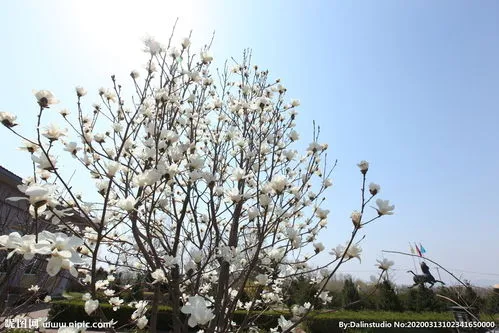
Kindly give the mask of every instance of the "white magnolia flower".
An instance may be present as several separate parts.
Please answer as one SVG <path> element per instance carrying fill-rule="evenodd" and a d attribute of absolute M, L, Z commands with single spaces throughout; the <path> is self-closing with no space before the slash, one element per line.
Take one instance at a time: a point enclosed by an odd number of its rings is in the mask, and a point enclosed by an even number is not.
<path fill-rule="evenodd" d="M 37 245 L 37 252 L 43 254 L 50 254 L 51 256 L 48 262 L 46 270 L 50 276 L 55 276 L 62 269 L 68 270 L 73 276 L 77 277 L 78 273 L 74 265 L 83 263 L 79 254 L 76 249 L 83 245 L 83 240 L 74 236 L 69 237 L 63 233 L 60 232 L 54 233 L 44 230 L 39 235 L 39 242 Z"/>
<path fill-rule="evenodd" d="M 156 269 L 155 271 L 151 273 L 151 276 L 154 280 L 153 284 L 158 283 L 167 282 L 167 279 L 163 270 L 161 269 Z"/>
<path fill-rule="evenodd" d="M 50 154 L 48 158 L 45 154 L 41 153 L 40 155 L 34 155 L 34 153 L 31 157 L 32 161 L 36 163 L 37 164 L 37 168 L 50 171 L 54 170 L 56 165 L 56 159 L 51 155 Z"/>
<path fill-rule="evenodd" d="M 115 291 L 111 289 L 106 289 L 105 291 L 104 289 L 104 294 L 109 297 L 114 295 L 115 293 Z M 109 282 L 109 279 L 108 280 Z"/>
<path fill-rule="evenodd" d="M 393 267 L 394 262 L 389 260 L 385 258 L 382 260 L 377 260 L 378 264 L 376 266 L 380 269 L 384 271 L 388 270 L 392 265 Z"/>
<path fill-rule="evenodd" d="M 144 316 L 140 317 L 137 321 L 137 327 L 140 329 L 144 329 L 146 326 L 148 322 L 148 319 Z"/>
<path fill-rule="evenodd" d="M 324 291 L 319 294 L 319 300 L 320 298 L 324 305 L 332 301 L 332 297 L 330 295 L 329 297 L 329 292 L 325 291 Z"/>
<path fill-rule="evenodd" d="M 357 165 L 360 169 L 361 173 L 365 174 L 367 172 L 369 167 L 369 163 L 367 161 L 363 160 L 362 161 L 357 164 Z"/>
<path fill-rule="evenodd" d="M 85 312 L 89 315 L 90 315 L 97 309 L 99 305 L 99 301 L 97 300 L 93 300 L 91 299 L 86 301 L 84 306 Z"/>
<path fill-rule="evenodd" d="M 132 70 L 130 74 L 130 75 L 133 79 L 137 79 L 140 75 L 138 71 L 134 70 Z"/>
<path fill-rule="evenodd" d="M 266 194 L 263 194 L 259 195 L 259 202 L 261 206 L 265 207 L 269 206 L 272 202 L 272 200 L 270 196 Z"/>
<path fill-rule="evenodd" d="M 293 99 L 291 102 L 291 106 L 294 107 L 296 107 L 300 105 L 300 100 L 296 99 Z"/>
<path fill-rule="evenodd" d="M 94 140 L 98 143 L 104 143 L 106 138 L 106 134 L 104 133 L 95 133 L 93 136 L 93 140 Z M 114 150 L 110 149 L 106 149 L 106 154 L 107 152 L 108 156 L 113 157 Z M 90 141 L 92 140 L 87 140 Z"/>
<path fill-rule="evenodd" d="M 379 208 L 375 208 L 380 216 L 385 215 L 393 215 L 393 211 L 395 207 L 394 205 L 389 205 L 389 200 L 376 199 L 376 203 L 378 207 Z"/>
<path fill-rule="evenodd" d="M 17 253 L 23 255 L 25 260 L 31 260 L 37 252 L 36 243 L 36 235 L 26 235 L 22 236 L 17 232 L 13 232 L 8 235 L 4 235 L 0 236 L 0 246 L 1 246 L 7 249 L 12 249 L 12 251 L 7 255 L 7 259 L 10 259 L 13 255 Z"/>
<path fill-rule="evenodd" d="M 258 274 L 255 278 L 257 283 L 261 285 L 267 285 L 270 281 L 269 276 L 265 274 Z"/>
<path fill-rule="evenodd" d="M 113 297 L 109 299 L 109 302 L 113 308 L 113 311 L 117 311 L 120 307 L 124 300 L 119 298 L 120 297 Z"/>
<path fill-rule="evenodd" d="M 361 261 L 360 254 L 362 251 L 362 250 L 359 246 L 352 244 L 348 249 L 346 255 L 347 258 L 348 256 L 348 259 L 357 258 L 359 259 L 359 263 Z"/>
<path fill-rule="evenodd" d="M 107 89 L 104 93 L 104 97 L 106 98 L 108 102 L 115 102 L 117 101 L 117 97 L 116 96 L 112 91 L 108 90 Z"/>
<path fill-rule="evenodd" d="M 141 317 L 145 315 L 145 313 L 147 310 L 148 301 L 147 301 L 141 300 L 143 301 L 133 302 L 128 305 L 133 306 L 136 308 L 136 309 L 132 315 L 131 318 L 132 320 L 136 320 Z"/>
<path fill-rule="evenodd" d="M 238 167 L 236 169 L 235 167 L 232 173 L 232 177 L 231 177 L 234 181 L 238 181 L 242 180 L 245 176 L 245 171 L 242 169 Z"/>
<path fill-rule="evenodd" d="M 296 304 L 292 306 L 291 311 L 291 312 L 295 318 L 297 317 L 301 317 L 306 313 L 306 309 L 302 306 Z"/>
<path fill-rule="evenodd" d="M 360 228 L 361 224 L 362 214 L 360 212 L 356 211 L 354 211 L 353 213 L 352 211 L 351 218 L 353 223 L 356 228 Z"/>
<path fill-rule="evenodd" d="M 189 38 L 184 38 L 181 43 L 181 44 L 184 49 L 188 47 L 191 43 Z"/>
<path fill-rule="evenodd" d="M 112 161 L 107 164 L 107 170 L 106 175 L 109 177 L 113 177 L 121 168 L 121 164 L 115 161 Z"/>
<path fill-rule="evenodd" d="M 205 51 L 203 52 L 201 52 L 201 58 L 203 63 L 206 64 L 210 63 L 213 59 L 213 56 L 207 52 Z"/>
<path fill-rule="evenodd" d="M 33 92 L 35 96 L 40 107 L 45 108 L 49 108 L 50 105 L 59 103 L 59 102 L 51 92 L 47 90 L 43 90 L 37 91 L 38 90 L 33 90 Z"/>
<path fill-rule="evenodd" d="M 325 246 L 320 242 L 318 243 L 313 243 L 314 249 L 315 249 L 315 253 L 317 253 L 322 252 L 325 248 Z"/>
<path fill-rule="evenodd" d="M 311 142 L 313 143 L 310 143 L 307 149 L 308 152 L 314 154 L 325 150 L 329 147 L 328 146 L 327 144 L 320 144 L 316 142 Z"/>
<path fill-rule="evenodd" d="M 107 279 L 105 280 L 100 280 L 96 281 L 95 286 L 96 290 L 105 289 L 109 286 L 110 281 Z"/>
<path fill-rule="evenodd" d="M 34 183 L 28 186 L 24 185 L 18 185 L 18 189 L 25 194 L 29 198 L 23 197 L 12 197 L 8 198 L 9 201 L 28 200 L 33 207 L 39 208 L 44 205 L 48 203 L 54 204 L 53 194 L 55 190 L 55 186 L 48 184 L 40 184 Z"/>
<path fill-rule="evenodd" d="M 47 303 L 51 302 L 52 299 L 50 295 L 48 295 L 44 298 L 43 302 Z"/>
<path fill-rule="evenodd" d="M 204 159 L 198 155 L 192 155 L 190 158 L 189 167 L 191 171 L 198 170 L 202 169 L 204 165 Z"/>
<path fill-rule="evenodd" d="M 81 97 L 86 95 L 87 93 L 87 92 L 83 87 L 79 86 L 78 85 L 75 89 L 77 96 L 77 97 Z"/>
<path fill-rule="evenodd" d="M 324 180 L 323 183 L 324 187 L 326 188 L 332 186 L 333 183 L 331 179 L 328 178 Z"/>
<path fill-rule="evenodd" d="M 37 292 L 41 289 L 40 288 L 38 285 L 31 285 L 31 287 L 27 290 L 35 293 Z"/>
<path fill-rule="evenodd" d="M 291 242 L 293 248 L 298 248 L 301 244 L 301 237 L 298 231 L 297 231 L 293 228 L 287 228 L 286 230 L 286 234 L 288 238 Z"/>
<path fill-rule="evenodd" d="M 127 198 L 121 199 L 117 201 L 117 206 L 122 209 L 128 212 L 129 212 L 133 211 L 136 203 L 136 199 L 131 196 L 128 196 Z"/>
<path fill-rule="evenodd" d="M 193 327 L 199 325 L 205 325 L 215 317 L 211 309 L 208 308 L 206 300 L 202 297 L 198 295 L 193 296 L 189 296 L 186 304 L 181 308 L 181 312 L 185 314 L 189 314 L 188 326 Z"/>
<path fill-rule="evenodd" d="M 344 252 L 344 247 L 341 245 L 339 245 L 331 251 L 330 254 L 333 255 L 338 259 L 342 257 Z"/>
<path fill-rule="evenodd" d="M 201 263 L 202 260 L 204 255 L 202 251 L 197 249 L 193 249 L 195 250 L 191 251 L 191 257 L 193 261 L 197 264 Z"/>
<path fill-rule="evenodd" d="M 71 112 L 67 109 L 63 109 L 58 112 L 64 117 L 67 117 L 70 113 Z"/>
<path fill-rule="evenodd" d="M 29 152 L 32 154 L 38 150 L 39 148 L 38 144 L 35 143 L 31 141 L 23 140 L 23 142 L 22 146 L 17 149 L 22 150 L 24 150 Z"/>
<path fill-rule="evenodd" d="M 274 177 L 273 177 L 270 183 L 271 188 L 279 194 L 284 192 L 288 184 L 288 180 L 283 176 L 282 175 L 278 175 Z"/>
<path fill-rule="evenodd" d="M 379 193 L 380 191 L 380 185 L 374 183 L 370 183 L 369 186 L 369 190 L 372 196 L 373 194 L 373 196 Z"/>
<path fill-rule="evenodd" d="M 257 217 L 260 216 L 260 212 L 259 212 L 258 208 L 254 207 L 250 207 L 248 210 L 248 216 L 249 220 L 253 220 Z"/>
<path fill-rule="evenodd" d="M 330 211 L 329 210 L 325 210 L 318 207 L 315 213 L 318 218 L 322 220 L 327 219 L 327 217 Z"/>
<path fill-rule="evenodd" d="M 178 265 L 178 261 L 176 257 L 168 255 L 167 254 L 164 258 L 164 266 L 168 268 L 172 268 L 176 265 Z"/>
<path fill-rule="evenodd" d="M 239 202 L 242 198 L 242 194 L 240 194 L 238 188 L 233 188 L 230 190 L 226 191 L 226 195 L 228 200 L 234 202 Z"/>
<path fill-rule="evenodd" d="M 293 326 L 293 322 L 289 320 L 286 320 L 283 315 L 281 315 L 278 320 L 278 326 L 281 327 L 281 328 L 283 332 L 287 330 L 292 326 Z"/>
<path fill-rule="evenodd" d="M 16 122 L 17 116 L 7 112 L 0 112 L 0 122 L 5 126 L 10 128 L 16 126 L 17 124 Z"/>
<path fill-rule="evenodd" d="M 73 158 L 76 157 L 77 152 L 82 149 L 80 147 L 79 148 L 76 142 L 68 142 L 70 143 L 65 143 L 65 147 L 64 150 L 67 151 L 72 154 Z"/>
<path fill-rule="evenodd" d="M 150 37 L 149 37 L 144 40 L 145 47 L 147 48 L 143 51 L 150 53 L 151 55 L 155 55 L 163 51 L 163 48 L 159 42 L 154 39 Z"/>
<path fill-rule="evenodd" d="M 112 127 L 114 132 L 118 133 L 122 132 L 124 128 L 123 124 L 118 122 L 119 123 L 113 123 Z"/>
<path fill-rule="evenodd" d="M 288 134 L 290 135 L 288 135 L 291 140 L 291 141 L 295 141 L 299 140 L 299 133 L 294 130 L 293 130 Z"/>

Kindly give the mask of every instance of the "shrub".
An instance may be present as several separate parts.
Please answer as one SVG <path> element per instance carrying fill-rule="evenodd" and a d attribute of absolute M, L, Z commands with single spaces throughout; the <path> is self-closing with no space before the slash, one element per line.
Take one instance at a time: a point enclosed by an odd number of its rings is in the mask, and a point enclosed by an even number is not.
<path fill-rule="evenodd" d="M 360 302 L 360 298 L 359 293 L 356 287 L 351 278 L 347 278 L 344 283 L 344 286 L 342 292 L 342 296 L 343 306 L 347 309 L 354 310 L 358 310 L 360 309 L 362 305 Z"/>
<path fill-rule="evenodd" d="M 403 307 L 401 302 L 392 285 L 388 280 L 384 280 L 381 284 L 378 292 L 378 296 L 376 300 L 378 309 L 388 311 L 403 311 Z"/>

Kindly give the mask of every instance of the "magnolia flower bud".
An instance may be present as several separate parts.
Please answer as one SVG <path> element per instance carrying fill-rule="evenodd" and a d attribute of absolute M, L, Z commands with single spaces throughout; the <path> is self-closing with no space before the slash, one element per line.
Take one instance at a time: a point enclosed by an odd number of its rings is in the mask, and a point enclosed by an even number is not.
<path fill-rule="evenodd" d="M 15 122 L 17 117 L 14 115 L 10 113 L 6 112 L 0 112 L 0 122 L 5 126 L 10 128 L 15 126 L 18 124 Z"/>
<path fill-rule="evenodd" d="M 362 174 L 366 174 L 369 168 L 369 163 L 367 161 L 363 160 L 358 164 L 356 165 L 359 167 Z"/>
<path fill-rule="evenodd" d="M 362 214 L 360 212 L 356 211 L 354 211 L 351 215 L 352 222 L 357 229 L 361 227 L 361 222 Z"/>
<path fill-rule="evenodd" d="M 87 94 L 87 92 L 83 87 L 79 86 L 78 85 L 75 89 L 76 91 L 77 97 L 81 97 Z"/>
<path fill-rule="evenodd" d="M 370 183 L 369 188 L 370 193 L 374 196 L 375 195 L 378 193 L 379 193 L 380 189 L 380 185 L 374 183 Z"/>

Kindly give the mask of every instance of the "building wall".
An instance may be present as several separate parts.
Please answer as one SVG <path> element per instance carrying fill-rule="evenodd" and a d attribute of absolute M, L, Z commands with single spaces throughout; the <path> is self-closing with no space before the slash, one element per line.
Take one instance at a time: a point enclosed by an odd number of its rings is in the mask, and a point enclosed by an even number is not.
<path fill-rule="evenodd" d="M 8 252 L 5 250 L 0 250 L 0 293 L 7 292 L 18 292 L 26 289 L 33 285 L 38 285 L 41 289 L 53 294 L 60 294 L 64 289 L 68 281 L 67 276 L 61 272 L 64 277 L 49 277 L 46 271 L 46 259 L 40 256 L 35 257 L 32 261 L 22 260 L 19 255 L 14 256 L 7 260 L 6 257 Z M 16 231 L 22 234 L 34 234 L 36 230 L 40 231 L 52 228 L 50 224 L 43 221 L 39 222 L 37 228 L 28 211 L 29 206 L 27 201 L 23 200 L 15 202 L 6 199 L 10 197 L 21 197 L 25 195 L 17 189 L 17 185 L 22 184 L 22 179 L 6 169 L 0 166 L 0 235 L 4 235 Z M 8 281 L 3 281 L 8 277 Z"/>

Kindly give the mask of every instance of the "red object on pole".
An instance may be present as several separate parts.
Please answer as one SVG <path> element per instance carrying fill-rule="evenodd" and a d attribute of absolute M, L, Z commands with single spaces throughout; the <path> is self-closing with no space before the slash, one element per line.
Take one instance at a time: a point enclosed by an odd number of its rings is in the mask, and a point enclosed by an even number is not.
<path fill-rule="evenodd" d="M 417 244 L 415 244 L 415 247 L 417 252 L 420 257 L 422 257 L 422 253 L 421 253 L 420 249 L 419 249 Z"/>

